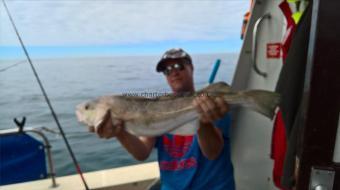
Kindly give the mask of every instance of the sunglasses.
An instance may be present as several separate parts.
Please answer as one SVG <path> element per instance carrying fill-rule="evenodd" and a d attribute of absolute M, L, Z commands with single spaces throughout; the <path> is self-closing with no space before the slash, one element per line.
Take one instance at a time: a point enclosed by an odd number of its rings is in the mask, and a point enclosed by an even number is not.
<path fill-rule="evenodd" d="M 168 76 L 170 75 L 172 71 L 177 70 L 175 71 L 180 71 L 184 70 L 184 64 L 182 63 L 177 63 L 170 65 L 166 66 L 164 70 L 163 71 L 164 75 Z"/>

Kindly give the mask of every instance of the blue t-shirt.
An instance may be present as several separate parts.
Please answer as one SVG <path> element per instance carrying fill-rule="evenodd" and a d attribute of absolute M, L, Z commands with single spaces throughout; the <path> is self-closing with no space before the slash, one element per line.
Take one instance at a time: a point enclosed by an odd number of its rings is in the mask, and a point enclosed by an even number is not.
<path fill-rule="evenodd" d="M 162 186 L 162 190 L 185 190 L 189 189 L 198 190 L 204 190 L 208 189 L 213 190 L 234 190 L 235 186 L 233 172 L 233 168 L 230 156 L 230 151 L 229 130 L 231 121 L 230 114 L 226 114 L 225 117 L 215 122 L 214 125 L 223 131 L 224 146 L 222 151 L 217 159 L 213 160 L 208 160 L 202 153 L 199 146 L 197 135 L 191 136 L 183 136 L 166 134 L 157 138 L 156 145 L 155 145 L 158 150 L 158 159 Z"/>

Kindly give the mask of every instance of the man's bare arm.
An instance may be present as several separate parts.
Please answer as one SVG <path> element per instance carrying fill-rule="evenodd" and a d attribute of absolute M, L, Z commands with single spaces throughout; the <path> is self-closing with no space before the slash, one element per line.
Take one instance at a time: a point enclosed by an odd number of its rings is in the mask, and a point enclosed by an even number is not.
<path fill-rule="evenodd" d="M 122 130 L 122 132 L 118 135 L 116 137 L 128 152 L 136 159 L 140 161 L 146 160 L 149 156 L 154 146 L 155 142 L 155 138 L 153 137 L 138 137 L 133 135 L 129 133 L 124 130 Z"/>

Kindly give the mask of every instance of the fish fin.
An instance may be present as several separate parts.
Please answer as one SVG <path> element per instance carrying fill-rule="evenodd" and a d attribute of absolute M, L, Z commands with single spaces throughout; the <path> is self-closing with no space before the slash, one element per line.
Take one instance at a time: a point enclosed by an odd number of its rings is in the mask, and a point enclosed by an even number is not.
<path fill-rule="evenodd" d="M 218 82 L 211 84 L 204 88 L 196 92 L 196 94 L 207 93 L 228 93 L 232 91 L 230 85 L 229 85 L 226 83 L 222 81 L 221 81 L 219 82 Z"/>
<path fill-rule="evenodd" d="M 194 93 L 186 93 L 181 95 L 186 96 L 198 95 L 203 93 L 207 93 L 210 95 L 222 95 L 228 93 L 229 93 L 232 91 L 230 85 L 225 82 L 221 81 L 209 85 L 206 87 Z M 160 96 L 156 98 L 159 100 L 172 100 L 177 98 L 177 96 L 171 93 L 168 94 L 164 96 Z"/>
<path fill-rule="evenodd" d="M 280 102 L 280 94 L 277 93 L 264 90 L 251 90 L 247 91 L 240 92 L 243 93 L 247 99 L 247 100 L 250 104 L 247 106 L 258 112 L 271 119 L 273 119 L 273 118 L 275 114 L 275 110 L 278 106 Z"/>

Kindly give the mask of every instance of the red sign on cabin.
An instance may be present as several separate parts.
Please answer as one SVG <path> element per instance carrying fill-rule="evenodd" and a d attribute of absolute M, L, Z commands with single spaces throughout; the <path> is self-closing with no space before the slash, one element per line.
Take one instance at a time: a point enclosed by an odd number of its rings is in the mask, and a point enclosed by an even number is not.
<path fill-rule="evenodd" d="M 267 58 L 280 58 L 281 56 L 281 43 L 268 43 L 267 46 Z"/>

